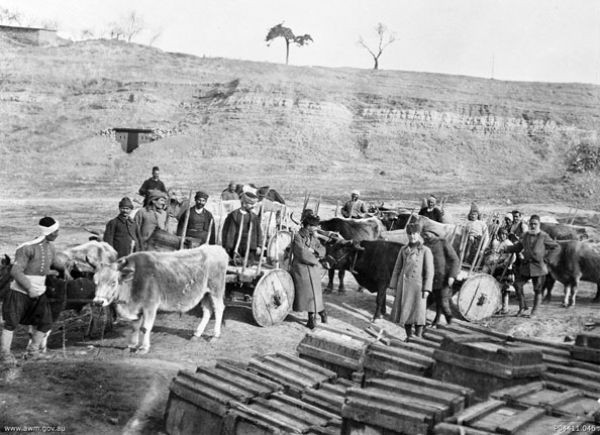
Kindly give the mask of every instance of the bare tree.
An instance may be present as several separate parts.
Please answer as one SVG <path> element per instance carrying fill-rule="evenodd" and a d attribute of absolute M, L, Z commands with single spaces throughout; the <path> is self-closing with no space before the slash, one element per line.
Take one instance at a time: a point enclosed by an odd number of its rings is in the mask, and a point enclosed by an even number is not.
<path fill-rule="evenodd" d="M 148 44 L 148 45 L 152 47 L 156 42 L 162 36 L 163 30 L 162 28 L 156 28 L 158 29 L 154 29 L 149 39 Z"/>
<path fill-rule="evenodd" d="M 286 48 L 286 66 L 289 61 L 289 49 L 290 43 L 294 43 L 300 47 L 306 45 L 310 42 L 314 42 L 311 35 L 307 34 L 295 36 L 293 32 L 290 28 L 283 26 L 283 22 L 270 29 L 266 37 L 266 41 L 269 46 L 271 41 L 279 37 L 283 38 L 285 40 Z"/>
<path fill-rule="evenodd" d="M 22 15 L 18 12 L 12 11 L 6 8 L 0 7 L 0 24 L 11 25 L 21 25 L 23 19 Z"/>
<path fill-rule="evenodd" d="M 367 45 L 362 36 L 359 37 L 358 44 L 364 48 L 370 53 L 373 58 L 374 62 L 374 70 L 379 70 L 379 59 L 383 52 L 385 48 L 391 44 L 396 41 L 396 36 L 391 32 L 388 29 L 384 24 L 378 23 L 375 29 L 378 39 L 377 48 L 373 50 Z"/>
<path fill-rule="evenodd" d="M 132 11 L 117 22 L 114 22 L 109 25 L 110 29 L 110 35 L 111 39 L 121 40 L 122 39 L 130 42 L 142 32 L 145 30 L 145 22 L 142 16 L 135 11 Z"/>

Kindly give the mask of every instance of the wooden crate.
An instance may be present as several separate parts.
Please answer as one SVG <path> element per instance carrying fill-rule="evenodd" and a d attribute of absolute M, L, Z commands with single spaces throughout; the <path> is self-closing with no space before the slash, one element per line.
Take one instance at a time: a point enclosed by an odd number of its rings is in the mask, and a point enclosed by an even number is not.
<path fill-rule="evenodd" d="M 423 353 L 407 348 L 387 346 L 380 344 L 372 344 L 367 349 L 364 362 L 365 379 L 380 377 L 388 370 L 395 370 L 424 376 L 430 374 L 434 363 L 434 359 L 423 354 Z"/>
<path fill-rule="evenodd" d="M 430 400 L 415 394 L 407 394 L 402 391 L 392 391 L 385 385 L 392 381 L 376 379 L 369 381 L 370 386 L 363 388 L 352 388 L 347 390 L 345 403 L 342 409 L 342 435 L 375 434 L 424 434 L 429 432 L 435 424 L 452 414 L 451 405 L 447 403 L 442 403 L 438 400 Z"/>
<path fill-rule="evenodd" d="M 319 330 L 307 334 L 297 347 L 297 351 L 300 357 L 309 361 L 315 363 L 333 371 L 340 377 L 351 379 L 354 372 L 361 371 L 366 350 L 368 343 L 366 340 L 360 340 L 344 334 L 338 333 L 328 330 Z"/>
<path fill-rule="evenodd" d="M 600 423 L 600 404 L 597 397 L 574 388 L 570 388 L 557 384 L 549 382 L 535 382 L 523 385 L 500 390 L 491 394 L 492 398 L 504 400 L 510 404 L 514 403 L 527 406 L 537 406 L 549 409 L 555 414 L 576 417 L 580 417 L 591 422 Z"/>
<path fill-rule="evenodd" d="M 254 400 L 249 404 L 236 404 L 227 415 L 225 426 L 227 435 L 251 435 L 274 434 L 303 434 L 311 431 L 322 431 L 329 427 L 340 426 L 340 417 L 309 404 L 301 400 L 282 393 L 276 393 L 268 399 L 258 398 Z"/>
<path fill-rule="evenodd" d="M 268 379 L 284 386 L 285 392 L 295 397 L 299 398 L 304 389 L 318 386 L 325 382 L 335 379 L 337 375 L 332 371 L 293 355 L 285 353 L 277 353 L 254 358 L 248 363 L 248 370 Z"/>
<path fill-rule="evenodd" d="M 571 350 L 572 357 L 579 360 L 600 364 L 600 334 L 596 333 L 581 333 L 577 335 L 575 343 Z"/>
<path fill-rule="evenodd" d="M 355 383 L 345 379 L 338 379 L 333 382 L 327 382 L 323 383 L 317 388 L 309 388 L 304 390 L 301 395 L 302 400 L 307 403 L 311 404 L 341 417 L 341 412 L 344 402 L 347 389 L 359 386 Z"/>
<path fill-rule="evenodd" d="M 473 404 L 474 398 L 474 393 L 473 389 L 450 383 L 427 378 L 398 371 L 391 370 L 385 372 L 382 379 L 374 379 L 373 381 L 380 381 L 388 385 L 392 386 L 400 384 L 401 389 L 398 391 L 406 391 L 406 394 L 420 396 L 429 397 L 442 403 L 447 403 L 453 413 L 459 412 L 463 409 Z M 368 386 L 372 381 L 367 381 Z"/>
<path fill-rule="evenodd" d="M 224 362 L 219 362 L 215 368 L 198 368 L 196 373 L 181 370 L 172 381 L 166 411 L 166 428 L 168 435 L 182 435 L 191 433 L 211 435 L 220 434 L 223 428 L 223 418 L 232 405 L 239 403 L 247 403 L 257 397 L 266 397 L 275 392 L 283 390 L 283 386 L 264 378 Z"/>
<path fill-rule="evenodd" d="M 511 435 L 540 435 L 572 433 L 578 433 L 584 430 L 591 432 L 600 430 L 600 427 L 590 424 L 579 418 L 554 415 L 543 408 L 510 404 L 503 400 L 491 399 L 473 406 L 450 418 L 443 424 L 437 425 L 434 430 L 434 434 L 446 435 L 466 433 L 470 434 L 487 433 Z"/>
<path fill-rule="evenodd" d="M 543 362 L 542 352 L 537 349 L 505 342 L 491 337 L 479 335 L 462 335 L 445 338 L 438 349 L 434 353 L 435 364 L 433 370 L 433 378 L 439 380 L 461 385 L 473 388 L 477 397 L 481 400 L 487 399 L 490 393 L 496 390 L 539 380 L 546 367 Z"/>

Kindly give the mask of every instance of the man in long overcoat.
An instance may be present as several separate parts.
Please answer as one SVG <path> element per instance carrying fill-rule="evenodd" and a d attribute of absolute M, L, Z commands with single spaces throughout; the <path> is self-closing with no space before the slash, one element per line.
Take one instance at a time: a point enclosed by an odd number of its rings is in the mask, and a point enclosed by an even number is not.
<path fill-rule="evenodd" d="M 532 215 L 529 222 L 529 229 L 523 236 L 521 240 L 517 242 L 512 246 L 505 247 L 501 252 L 519 253 L 522 252 L 522 258 L 519 265 L 518 276 L 515 282 L 514 286 L 516 290 L 519 303 L 519 309 L 517 316 L 521 314 L 528 309 L 525 299 L 523 290 L 523 286 L 531 279 L 534 287 L 534 301 L 533 308 L 530 315 L 534 316 L 541 301 L 543 287 L 548 270 L 544 260 L 548 253 L 559 248 L 559 244 L 540 228 L 540 219 L 538 215 Z"/>
<path fill-rule="evenodd" d="M 315 313 L 319 313 L 323 323 L 327 323 L 327 315 L 324 308 L 321 284 L 321 270 L 319 266 L 319 259 L 324 257 L 325 253 L 325 249 L 320 243 L 316 236 L 315 232 L 319 224 L 319 220 L 318 216 L 310 215 L 306 215 L 302 222 L 302 227 L 294 237 L 292 245 L 292 255 L 291 272 L 295 288 L 295 297 L 293 307 L 294 311 L 308 311 L 308 321 L 306 326 L 312 330 L 315 326 Z"/>
<path fill-rule="evenodd" d="M 412 326 L 415 325 L 415 335 L 421 338 L 426 321 L 427 295 L 431 293 L 434 274 L 433 257 L 430 249 L 424 245 L 421 237 L 419 224 L 410 224 L 406 227 L 409 243 L 400 250 L 393 270 L 389 287 L 395 291 L 395 297 L 390 320 L 405 326 L 407 340 L 413 335 Z"/>
<path fill-rule="evenodd" d="M 134 205 L 128 197 L 124 197 L 118 204 L 119 210 L 119 215 L 108 222 L 103 236 L 103 240 L 112 246 L 117 252 L 119 258 L 126 256 L 139 249 L 140 245 L 140 238 L 139 229 L 130 217 Z"/>
<path fill-rule="evenodd" d="M 452 287 L 457 276 L 460 271 L 460 260 L 454 249 L 446 239 L 440 238 L 433 233 L 425 231 L 423 234 L 425 245 L 430 248 L 433 256 L 434 274 L 432 290 L 436 306 L 436 315 L 432 324 L 436 326 L 443 311 L 447 324 L 451 324 L 452 320 L 452 313 L 450 309 L 450 299 L 452 295 Z"/>

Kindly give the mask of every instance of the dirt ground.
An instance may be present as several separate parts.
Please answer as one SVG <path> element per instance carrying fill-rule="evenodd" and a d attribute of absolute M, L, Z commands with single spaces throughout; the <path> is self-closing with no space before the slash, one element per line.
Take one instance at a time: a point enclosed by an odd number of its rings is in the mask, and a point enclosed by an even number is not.
<path fill-rule="evenodd" d="M 246 361 L 254 355 L 280 351 L 293 352 L 307 330 L 303 325 L 306 320 L 305 313 L 293 313 L 281 324 L 268 328 L 256 327 L 249 307 L 231 306 L 225 310 L 226 324 L 220 339 L 215 342 L 208 342 L 215 322 L 210 322 L 204 339 L 197 341 L 189 340 L 200 319 L 201 311 L 195 310 L 186 314 L 159 314 L 152 335 L 152 348 L 148 355 L 132 355 L 126 350 L 127 324 L 119 323 L 102 337 L 91 340 L 84 339 L 87 315 L 67 311 L 60 319 L 67 324 L 65 332 L 58 330 L 50 338 L 49 359 L 42 361 L 25 361 L 0 388 L 0 433 L 7 426 L 46 426 L 74 434 L 110 434 L 114 433 L 153 434 L 164 432 L 164 416 L 169 384 L 174 375 L 181 369 L 193 370 L 197 365 L 210 366 L 221 358 Z M 79 200 L 0 201 L 4 217 L 0 231 L 0 252 L 13 256 L 15 247 L 28 238 L 41 214 L 55 215 L 63 225 L 57 244 L 58 248 L 88 240 L 84 227 L 99 228 L 114 212 L 114 199 L 90 201 Z M 598 317 L 598 305 L 590 302 L 595 293 L 595 286 L 585 282 L 580 290 L 577 308 L 561 308 L 562 286 L 557 285 L 552 302 L 543 305 L 538 318 L 514 317 L 517 303 L 513 302 L 509 316 L 488 318 L 480 324 L 518 336 L 531 336 L 559 342 L 571 339 L 579 332 L 585 330 L 592 319 Z M 347 277 L 347 294 L 334 293 L 325 297 L 332 327 L 359 333 L 368 325 L 375 305 L 374 294 L 357 292 L 357 285 L 352 277 Z M 23 353 L 27 340 L 26 329 L 19 329 L 13 347 L 17 356 Z M 401 328 L 383 319 L 379 324 L 392 334 L 403 337 Z M 551 210 L 551 206 L 520 206 L 524 210 Z M 334 206 L 323 206 L 323 214 L 331 213 Z M 458 215 L 464 211 L 464 206 L 459 206 L 452 212 Z M 532 296 L 530 287 L 525 289 L 530 300 Z M 388 306 L 394 300 L 388 294 Z"/>

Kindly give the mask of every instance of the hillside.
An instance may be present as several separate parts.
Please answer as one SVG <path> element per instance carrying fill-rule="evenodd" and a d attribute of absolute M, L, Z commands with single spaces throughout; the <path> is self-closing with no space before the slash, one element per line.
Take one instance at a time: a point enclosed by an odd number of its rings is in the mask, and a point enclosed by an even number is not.
<path fill-rule="evenodd" d="M 67 197 L 133 194 L 155 164 L 161 167 L 166 185 L 220 191 L 230 179 L 273 186 L 288 196 L 299 197 L 305 190 L 331 197 L 342 197 L 352 188 L 359 188 L 370 198 L 413 198 L 428 192 L 447 194 L 456 200 L 480 199 L 522 201 L 560 201 L 577 206 L 583 200 L 595 204 L 600 185 L 596 176 L 565 176 L 565 155 L 569 148 L 583 137 L 595 137 L 600 128 L 599 85 L 509 82 L 414 72 L 299 67 L 226 59 L 202 58 L 113 41 L 87 41 L 50 48 L 15 45 L 5 40 L 0 41 L 0 145 L 2 153 L 0 179 L 7 197 Z M 114 127 L 139 127 L 156 129 L 161 138 L 127 155 L 107 132 Z"/>

